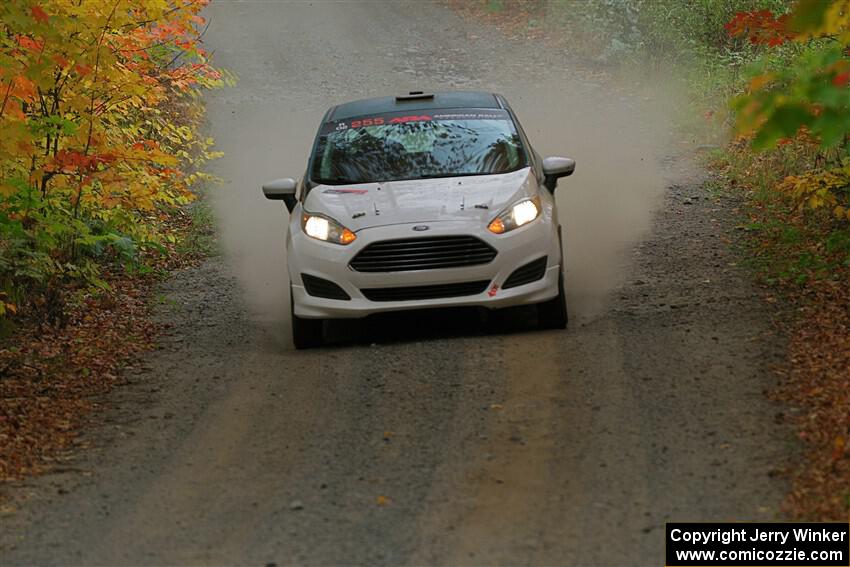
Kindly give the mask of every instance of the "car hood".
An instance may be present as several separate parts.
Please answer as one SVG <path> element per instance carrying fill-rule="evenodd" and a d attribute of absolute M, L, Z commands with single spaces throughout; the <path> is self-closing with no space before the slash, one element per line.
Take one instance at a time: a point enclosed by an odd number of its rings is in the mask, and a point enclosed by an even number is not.
<path fill-rule="evenodd" d="M 304 203 L 304 209 L 309 212 L 328 215 L 353 231 L 379 226 L 424 222 L 477 220 L 482 223 L 487 222 L 516 200 L 535 195 L 537 190 L 537 182 L 529 167 L 514 172 L 505 174 L 440 178 L 343 185 L 318 185 L 311 190 Z"/>

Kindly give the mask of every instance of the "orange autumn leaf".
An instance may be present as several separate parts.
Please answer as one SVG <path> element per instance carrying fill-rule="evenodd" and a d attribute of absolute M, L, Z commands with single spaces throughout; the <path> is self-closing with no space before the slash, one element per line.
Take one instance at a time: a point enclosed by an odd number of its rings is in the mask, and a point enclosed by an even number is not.
<path fill-rule="evenodd" d="M 34 19 L 38 22 L 43 24 L 48 22 L 49 18 L 46 12 L 39 6 L 33 6 L 31 9 L 31 13 Z"/>
<path fill-rule="evenodd" d="M 18 121 L 25 121 L 26 117 L 20 104 L 18 103 L 10 103 L 5 107 L 4 117 L 8 117 L 13 118 Z"/>
<path fill-rule="evenodd" d="M 25 35 L 18 35 L 17 40 L 18 44 L 25 49 L 35 52 L 39 52 L 43 49 L 44 45 L 44 41 L 42 40 L 34 39 Z"/>
<path fill-rule="evenodd" d="M 10 95 L 25 101 L 31 100 L 36 94 L 36 88 L 34 83 L 30 80 L 23 76 L 14 77 L 12 88 L 11 86 Z"/>

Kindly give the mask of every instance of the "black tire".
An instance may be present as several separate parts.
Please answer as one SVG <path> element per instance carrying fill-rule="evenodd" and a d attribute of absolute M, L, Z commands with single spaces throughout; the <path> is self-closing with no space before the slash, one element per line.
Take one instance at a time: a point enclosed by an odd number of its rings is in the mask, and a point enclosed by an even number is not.
<path fill-rule="evenodd" d="M 566 329 L 568 321 L 568 313 L 564 288 L 564 284 L 563 271 L 559 275 L 558 287 L 559 291 L 558 296 L 550 300 L 537 305 L 538 315 L 538 326 L 542 329 Z"/>
<path fill-rule="evenodd" d="M 320 319 L 307 319 L 296 316 L 294 312 L 294 301 L 291 294 L 290 298 L 292 333 L 293 341 L 295 348 L 299 350 L 320 347 L 323 343 L 323 337 L 324 321 Z"/>

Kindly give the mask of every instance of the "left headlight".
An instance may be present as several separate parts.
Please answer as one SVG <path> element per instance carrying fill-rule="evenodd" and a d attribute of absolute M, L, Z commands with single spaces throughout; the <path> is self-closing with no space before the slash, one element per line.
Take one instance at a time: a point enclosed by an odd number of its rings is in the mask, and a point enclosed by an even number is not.
<path fill-rule="evenodd" d="M 488 229 L 495 234 L 501 234 L 517 228 L 529 223 L 537 218 L 540 214 L 541 209 L 539 196 L 534 198 L 521 200 L 513 205 L 489 223 Z"/>
<path fill-rule="evenodd" d="M 303 213 L 301 225 L 305 234 L 315 239 L 342 245 L 347 245 L 355 240 L 356 236 L 352 231 L 330 218 L 325 216 L 311 213 Z"/>

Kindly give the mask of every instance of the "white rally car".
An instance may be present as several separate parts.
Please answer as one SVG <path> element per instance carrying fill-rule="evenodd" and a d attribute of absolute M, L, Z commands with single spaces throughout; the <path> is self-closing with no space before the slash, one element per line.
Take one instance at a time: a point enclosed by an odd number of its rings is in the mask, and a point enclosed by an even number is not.
<path fill-rule="evenodd" d="M 565 328 L 567 322 L 560 229 L 553 193 L 559 178 L 573 174 L 575 161 L 560 157 L 540 158 L 533 150 L 514 113 L 501 95 L 483 92 L 411 93 L 403 96 L 374 98 L 346 103 L 329 109 L 322 121 L 306 171 L 300 182 L 287 177 L 262 186 L 266 198 L 283 200 L 291 215 L 286 245 L 290 279 L 293 338 L 296 348 L 314 347 L 322 344 L 324 319 L 357 318 L 386 311 L 470 305 L 493 309 L 537 303 L 539 325 L 544 328 Z"/>

